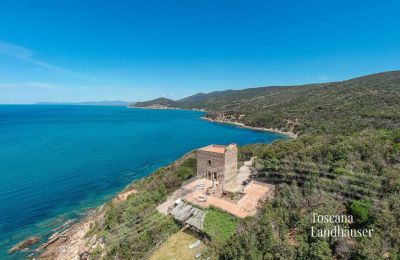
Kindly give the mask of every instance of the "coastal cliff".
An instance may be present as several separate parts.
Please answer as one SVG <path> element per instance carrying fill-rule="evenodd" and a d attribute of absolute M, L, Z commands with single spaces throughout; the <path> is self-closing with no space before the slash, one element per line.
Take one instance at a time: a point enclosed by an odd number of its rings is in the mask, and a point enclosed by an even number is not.
<path fill-rule="evenodd" d="M 258 129 L 280 131 L 298 137 L 284 142 L 275 142 L 270 145 L 256 144 L 239 148 L 239 159 L 244 160 L 256 157 L 257 180 L 276 184 L 274 199 L 261 204 L 257 214 L 239 222 L 235 235 L 222 244 L 212 241 L 207 245 L 215 258 L 226 259 L 250 259 L 276 256 L 286 259 L 371 259 L 394 258 L 400 256 L 399 224 L 396 220 L 400 219 L 400 117 L 399 113 L 400 83 L 400 72 L 388 72 L 340 82 L 290 87 L 276 87 L 219 93 L 205 101 L 207 94 L 183 101 L 179 108 L 194 108 L 207 110 L 205 118 L 216 122 L 231 123 Z M 99 211 L 93 221 L 89 219 L 79 223 L 66 232 L 69 236 L 66 243 L 52 243 L 42 252 L 42 257 L 55 257 L 61 259 L 112 257 L 119 259 L 142 259 L 158 245 L 181 228 L 169 217 L 159 214 L 155 208 L 162 202 L 186 180 L 195 174 L 195 161 L 192 153 L 170 165 L 159 169 L 151 175 L 130 185 L 126 191 L 133 191 L 125 200 L 107 203 Z M 338 214 L 355 216 L 351 227 L 374 229 L 372 237 L 366 239 L 344 238 L 334 239 L 312 237 L 309 231 L 313 225 L 309 217 L 316 211 L 331 215 Z"/>
<path fill-rule="evenodd" d="M 181 183 L 195 175 L 195 167 L 194 153 L 191 152 L 183 156 L 172 163 L 155 171 L 150 175 L 129 185 L 124 191 L 115 196 L 113 200 L 96 209 L 94 213 L 86 217 L 60 234 L 56 233 L 51 236 L 46 243 L 39 246 L 40 258 L 47 259 L 85 259 L 90 256 L 92 259 L 97 257 L 118 254 L 124 259 L 129 259 L 123 256 L 124 252 L 129 254 L 133 251 L 137 252 L 137 259 L 144 255 L 154 246 L 170 234 L 178 230 L 178 228 L 170 218 L 160 215 L 156 210 L 157 205 L 165 200 L 167 196 L 180 187 Z M 124 239 L 127 234 L 123 234 L 126 227 L 131 225 L 135 222 L 130 239 L 143 236 L 151 236 L 152 240 L 144 244 L 139 242 L 129 245 L 138 247 L 127 251 L 120 251 L 119 247 L 126 242 Z M 132 211 L 127 215 L 127 211 Z"/>

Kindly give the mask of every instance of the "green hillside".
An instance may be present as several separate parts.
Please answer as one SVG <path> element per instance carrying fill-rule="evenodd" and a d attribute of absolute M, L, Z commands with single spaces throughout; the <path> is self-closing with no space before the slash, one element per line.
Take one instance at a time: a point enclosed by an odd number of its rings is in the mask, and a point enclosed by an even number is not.
<path fill-rule="evenodd" d="M 325 135 L 303 136 L 287 142 L 281 141 L 268 145 L 252 145 L 241 148 L 241 160 L 257 155 L 256 166 L 259 171 L 258 180 L 277 184 L 277 191 L 273 200 L 262 205 L 260 212 L 256 217 L 241 222 L 234 237 L 226 245 L 216 245 L 218 258 L 225 259 L 304 259 L 385 259 L 398 259 L 400 255 L 400 220 L 400 130 L 365 130 L 349 135 Z M 374 229 L 372 238 L 315 238 L 311 236 L 311 226 L 315 226 L 310 219 L 313 213 L 328 215 L 340 214 L 353 215 L 356 223 L 349 225 L 352 228 Z M 322 228 L 332 228 L 332 223 L 320 224 Z M 272 228 L 267 223 L 277 223 Z M 264 240 L 267 236 L 271 240 Z"/>
<path fill-rule="evenodd" d="M 400 126 L 400 71 L 394 71 L 370 75 L 345 81 L 338 82 L 297 86 L 252 88 L 241 90 L 232 90 L 212 92 L 208 94 L 198 94 L 168 104 L 168 106 L 183 108 L 195 108 L 208 110 L 207 118 L 240 122 L 250 126 L 274 128 L 286 131 L 292 131 L 299 134 L 310 133 L 347 133 L 369 128 L 376 128 L 393 129 Z M 136 106 L 142 106 L 139 102 Z"/>
<path fill-rule="evenodd" d="M 249 89 L 237 92 L 207 104 L 211 117 L 226 117 L 230 120 L 236 120 L 249 125 L 293 131 L 300 134 L 305 133 L 341 133 L 369 128 L 379 128 L 392 129 L 400 126 L 400 77 L 400 71 L 367 76 L 342 82 L 278 88 Z"/>
<path fill-rule="evenodd" d="M 287 87 L 270 87 L 221 91 L 206 94 L 200 93 L 182 100 L 174 101 L 164 99 L 135 104 L 141 106 L 164 105 L 170 107 L 206 109 L 207 117 L 222 120 L 243 122 L 248 125 L 280 129 L 297 133 L 299 138 L 276 142 L 270 145 L 255 144 L 239 148 L 239 158 L 242 162 L 256 156 L 255 167 L 259 171 L 255 178 L 261 181 L 277 184 L 273 200 L 260 204 L 259 211 L 255 216 L 246 218 L 235 224 L 237 230 L 229 229 L 224 240 L 212 239 L 208 242 L 208 250 L 203 256 L 215 259 L 400 259 L 400 71 L 375 74 L 340 82 Z M 155 209 L 156 205 L 164 200 L 186 179 L 195 174 L 194 159 L 182 163 L 182 159 L 174 166 L 165 167 L 132 186 L 140 192 L 117 206 L 107 205 L 104 221 L 97 224 L 92 231 L 105 241 L 104 253 L 109 260 L 114 257 L 140 259 L 154 246 L 179 228 L 171 219 L 158 215 Z M 329 229 L 334 227 L 332 223 L 312 223 L 311 216 L 315 213 L 326 215 L 352 215 L 355 221 L 346 228 L 373 230 L 371 237 L 344 238 L 314 237 L 310 234 L 313 227 Z M 213 230 L 218 228 L 210 225 Z"/>

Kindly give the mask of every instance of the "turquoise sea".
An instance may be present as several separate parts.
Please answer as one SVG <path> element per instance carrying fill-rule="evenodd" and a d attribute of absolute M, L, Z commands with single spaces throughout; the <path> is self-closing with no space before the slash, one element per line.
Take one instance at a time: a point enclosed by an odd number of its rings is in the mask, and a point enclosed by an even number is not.
<path fill-rule="evenodd" d="M 14 244 L 35 234 L 45 238 L 69 220 L 78 219 L 88 209 L 99 205 L 108 200 L 132 181 L 147 175 L 159 167 L 168 164 L 190 150 L 213 143 L 224 144 L 235 143 L 242 145 L 253 143 L 270 143 L 275 140 L 284 137 L 280 135 L 250 130 L 233 126 L 213 123 L 200 119 L 202 112 L 173 110 L 149 110 L 120 107 L 43 105 L 1 105 L 0 110 L 0 259 L 19 258 L 29 255 L 30 251 L 9 256 L 6 252 Z"/>

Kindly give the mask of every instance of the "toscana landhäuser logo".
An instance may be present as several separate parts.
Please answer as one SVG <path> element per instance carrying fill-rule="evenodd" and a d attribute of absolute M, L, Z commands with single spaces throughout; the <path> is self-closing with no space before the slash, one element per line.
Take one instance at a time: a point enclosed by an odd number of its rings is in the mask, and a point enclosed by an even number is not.
<path fill-rule="evenodd" d="M 322 238 L 331 237 L 335 238 L 344 237 L 350 237 L 354 238 L 361 237 L 371 237 L 373 233 L 373 229 L 361 228 L 351 228 L 354 223 L 354 219 L 352 215 L 322 215 L 318 213 L 312 213 L 311 220 L 312 225 L 310 230 L 311 234 L 311 237 L 318 237 Z"/>

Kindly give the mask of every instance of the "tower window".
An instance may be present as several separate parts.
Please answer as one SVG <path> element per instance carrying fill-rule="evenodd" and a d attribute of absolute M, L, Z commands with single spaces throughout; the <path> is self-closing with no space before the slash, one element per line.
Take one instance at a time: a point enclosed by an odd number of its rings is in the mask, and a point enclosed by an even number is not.
<path fill-rule="evenodd" d="M 208 160 L 207 162 L 208 166 L 211 166 L 211 160 Z"/>

